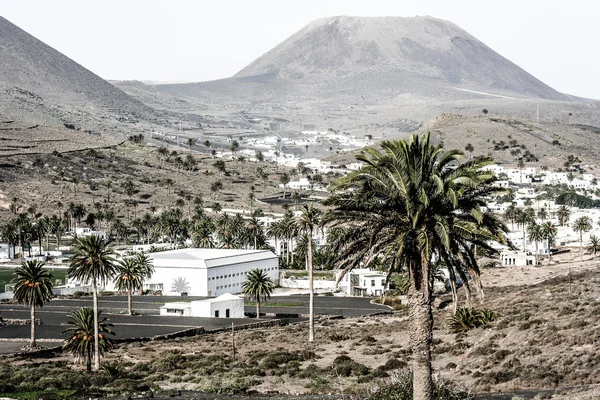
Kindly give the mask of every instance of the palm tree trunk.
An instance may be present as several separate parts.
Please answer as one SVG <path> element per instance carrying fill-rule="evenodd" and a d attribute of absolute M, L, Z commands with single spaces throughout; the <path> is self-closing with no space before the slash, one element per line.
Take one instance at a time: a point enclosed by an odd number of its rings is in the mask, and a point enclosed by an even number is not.
<path fill-rule="evenodd" d="M 99 336 L 98 321 L 98 295 L 96 278 L 94 277 L 92 281 L 93 289 L 93 299 L 94 321 L 94 362 L 93 371 L 99 371 L 100 367 L 99 339 L 98 334 Z"/>
<path fill-rule="evenodd" d="M 535 256 L 536 268 L 539 264 L 539 259 L 538 261 L 539 256 L 538 243 L 537 239 L 535 243 L 536 252 Z"/>
<path fill-rule="evenodd" d="M 36 347 L 36 335 L 35 314 L 35 306 L 33 303 L 31 306 L 31 341 L 30 346 L 32 349 Z"/>
<path fill-rule="evenodd" d="M 260 319 L 260 301 L 257 297 L 256 308 L 256 319 Z"/>
<path fill-rule="evenodd" d="M 132 292 L 130 288 L 128 291 L 128 313 L 129 315 L 133 315 L 132 312 Z"/>
<path fill-rule="evenodd" d="M 312 254 L 312 246 L 311 233 L 307 233 L 307 236 L 309 236 L 307 254 L 307 262 L 309 285 L 309 336 L 308 341 L 313 343 L 314 339 L 314 284 L 313 277 Z"/>
<path fill-rule="evenodd" d="M 414 283 L 409 290 L 409 297 L 411 306 L 410 315 L 410 319 L 413 323 L 414 329 L 411 335 L 411 345 L 413 352 L 413 398 L 421 400 L 433 400 L 433 390 L 431 356 L 431 350 L 433 319 L 431 308 L 431 303 L 426 280 L 421 286 L 423 292 L 416 291 Z"/>

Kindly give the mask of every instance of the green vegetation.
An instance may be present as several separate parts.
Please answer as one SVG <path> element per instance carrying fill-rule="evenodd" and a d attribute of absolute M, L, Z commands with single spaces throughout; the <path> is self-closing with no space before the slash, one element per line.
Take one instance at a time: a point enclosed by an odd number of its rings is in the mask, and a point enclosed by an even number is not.
<path fill-rule="evenodd" d="M 256 318 L 260 319 L 260 307 L 261 301 L 265 301 L 269 299 L 274 290 L 274 284 L 268 276 L 266 272 L 260 269 L 252 269 L 248 275 L 246 280 L 242 285 L 242 292 L 250 299 L 256 301 Z"/>
<path fill-rule="evenodd" d="M 53 276 L 45 267 L 45 263 L 38 261 L 24 261 L 19 268 L 15 270 L 13 281 L 16 283 L 14 289 L 14 298 L 18 303 L 30 306 L 31 314 L 31 319 L 30 323 L 31 331 L 31 335 L 30 348 L 36 348 L 36 321 L 35 314 L 36 308 L 40 308 L 52 298 Z"/>
<path fill-rule="evenodd" d="M 14 276 L 15 269 L 0 268 L 0 293 L 5 293 L 5 285 L 10 284 Z M 53 277 L 53 284 L 65 284 L 67 277 L 67 270 L 65 269 L 52 268 L 47 266 L 46 268 L 52 273 Z"/>
<path fill-rule="evenodd" d="M 495 312 L 490 310 L 480 310 L 472 308 L 461 307 L 457 309 L 455 314 L 449 319 L 449 328 L 453 333 L 464 332 L 485 325 L 496 320 L 497 316 Z"/>
<path fill-rule="evenodd" d="M 413 383 L 412 374 L 408 371 L 401 371 L 379 386 L 374 392 L 367 396 L 365 400 L 413 400 Z M 470 400 L 475 397 L 466 392 L 453 389 L 444 382 L 435 381 L 433 385 L 433 391 L 432 400 Z"/>

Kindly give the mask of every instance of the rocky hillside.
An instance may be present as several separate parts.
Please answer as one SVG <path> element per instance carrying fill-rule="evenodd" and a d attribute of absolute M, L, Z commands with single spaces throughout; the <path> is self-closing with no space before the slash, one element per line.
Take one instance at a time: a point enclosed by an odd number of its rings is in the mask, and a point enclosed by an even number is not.
<path fill-rule="evenodd" d="M 123 92 L 59 52 L 19 28 L 0 16 L 0 108 L 2 112 L 2 118 L 22 120 L 44 124 L 54 124 L 67 123 L 80 125 L 84 128 L 95 128 L 99 126 L 121 122 L 135 122 L 140 118 L 153 119 L 153 110 Z"/>

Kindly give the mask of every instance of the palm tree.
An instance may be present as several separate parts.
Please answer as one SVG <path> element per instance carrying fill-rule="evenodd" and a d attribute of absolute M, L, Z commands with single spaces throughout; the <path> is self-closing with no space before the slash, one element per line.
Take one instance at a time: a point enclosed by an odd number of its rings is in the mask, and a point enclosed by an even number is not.
<path fill-rule="evenodd" d="M 290 181 L 290 177 L 288 173 L 286 172 L 284 172 L 280 177 L 280 182 L 283 186 L 283 198 L 287 197 L 286 196 L 286 186 Z"/>
<path fill-rule="evenodd" d="M 551 261 L 552 247 L 557 234 L 557 230 L 555 225 L 551 221 L 547 221 L 541 225 L 541 229 L 543 234 L 543 239 L 547 240 L 548 254 L 548 263 L 552 262 Z"/>
<path fill-rule="evenodd" d="M 36 348 L 36 335 L 35 312 L 36 307 L 43 307 L 44 303 L 50 300 L 52 296 L 53 274 L 44 268 L 45 264 L 39 261 L 26 261 L 21 264 L 14 273 L 15 277 L 13 280 L 16 284 L 14 290 L 14 299 L 19 303 L 28 305 L 31 309 L 31 337 L 30 348 Z"/>
<path fill-rule="evenodd" d="M 600 237 L 599 237 L 595 235 L 590 235 L 590 242 L 589 251 L 590 249 L 593 253 L 594 261 L 596 258 L 597 251 L 600 250 Z"/>
<path fill-rule="evenodd" d="M 564 205 L 562 205 L 557 212 L 558 221 L 560 226 L 564 226 L 569 220 L 571 213 L 568 207 Z"/>
<path fill-rule="evenodd" d="M 98 284 L 104 285 L 110 279 L 114 276 L 117 270 L 113 256 L 113 250 L 109 247 L 110 241 L 98 236 L 93 235 L 86 237 L 80 238 L 75 241 L 73 247 L 75 253 L 71 258 L 68 273 L 70 277 L 74 278 L 83 283 L 91 283 L 93 291 L 94 329 L 94 347 L 95 351 L 94 358 L 94 371 L 98 371 L 100 367 L 100 350 L 98 342 Z"/>
<path fill-rule="evenodd" d="M 340 259 L 340 266 L 345 272 L 363 263 L 367 265 L 382 256 L 390 259 L 389 271 L 403 269 L 408 271 L 411 284 L 409 292 L 410 318 L 414 327 L 411 343 L 413 350 L 413 399 L 431 400 L 433 395 L 431 352 L 433 321 L 431 304 L 432 296 L 430 281 L 434 256 L 453 266 L 457 266 L 455 259 L 469 259 L 469 269 L 476 274 L 478 270 L 473 247 L 492 251 L 488 241 L 506 243 L 505 233 L 508 229 L 494 214 L 481 212 L 486 203 L 485 197 L 498 193 L 500 189 L 492 187 L 495 178 L 491 172 L 480 169 L 491 163 L 491 159 L 481 157 L 463 163 L 464 156 L 460 151 L 454 150 L 444 152 L 440 146 L 432 146 L 429 133 L 420 137 L 415 135 L 408 141 L 385 141 L 381 144 L 382 152 L 372 148 L 365 148 L 357 158 L 364 166 L 339 180 L 333 186 L 334 194 L 323 203 L 333 207 L 325 218 L 329 227 L 342 229 L 334 248 Z"/>
<path fill-rule="evenodd" d="M 269 299 L 274 290 L 274 286 L 273 283 L 265 271 L 257 268 L 250 271 L 247 277 L 247 279 L 242 285 L 242 292 L 252 300 L 256 301 L 256 318 L 260 319 L 260 306 L 261 300 L 265 301 Z"/>
<path fill-rule="evenodd" d="M 313 259 L 312 240 L 314 232 L 321 224 L 321 210 L 314 208 L 312 204 L 308 205 L 304 204 L 302 208 L 301 212 L 296 221 L 297 230 L 306 237 L 307 245 L 306 267 L 308 271 L 309 287 L 309 335 L 308 342 L 314 342 L 314 292 L 313 269 Z"/>
<path fill-rule="evenodd" d="M 528 240 L 535 242 L 535 254 L 536 266 L 539 265 L 539 259 L 538 242 L 544 240 L 544 234 L 540 225 L 535 222 L 531 222 L 528 228 Z"/>
<path fill-rule="evenodd" d="M 63 342 L 62 350 L 70 352 L 79 358 L 85 359 L 86 363 L 86 368 L 88 372 L 92 372 L 92 355 L 103 354 L 113 348 L 114 345 L 112 339 L 107 335 L 114 335 L 114 332 L 110 329 L 113 325 L 107 322 L 107 318 L 103 318 L 98 324 L 96 321 L 102 314 L 102 309 L 96 313 L 92 308 L 84 307 L 76 310 L 72 312 L 67 323 L 70 327 L 64 330 L 63 334 L 68 333 L 67 337 Z"/>
<path fill-rule="evenodd" d="M 577 218 L 574 222 L 571 227 L 573 231 L 579 234 L 580 246 L 580 262 L 582 262 L 583 252 L 583 238 L 582 236 L 584 232 L 589 232 L 592 228 L 592 221 L 588 216 L 584 216 Z"/>
<path fill-rule="evenodd" d="M 122 259 L 118 262 L 117 273 L 115 280 L 115 287 L 119 290 L 127 292 L 128 298 L 128 314 L 133 316 L 132 303 L 132 292 L 142 289 L 144 280 L 151 277 L 154 270 L 151 259 L 146 255 L 142 253 L 136 253 L 135 256 Z"/>

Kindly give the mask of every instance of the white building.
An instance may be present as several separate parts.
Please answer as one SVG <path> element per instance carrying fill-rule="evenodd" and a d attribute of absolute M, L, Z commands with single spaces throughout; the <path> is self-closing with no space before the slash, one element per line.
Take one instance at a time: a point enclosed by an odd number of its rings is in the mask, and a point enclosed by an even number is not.
<path fill-rule="evenodd" d="M 8 244 L 0 243 L 0 259 L 13 259 L 14 257 L 14 247 Z"/>
<path fill-rule="evenodd" d="M 105 231 L 95 231 L 87 227 L 79 227 L 75 229 L 75 232 L 76 236 L 80 236 L 84 237 L 91 236 L 98 236 L 104 238 L 102 239 L 106 239 L 107 236 Z"/>
<path fill-rule="evenodd" d="M 277 256 L 268 250 L 205 249 L 197 248 L 187 248 L 153 253 L 148 255 L 152 260 L 155 271 L 151 278 L 144 283 L 144 289 L 155 291 L 161 291 L 167 295 L 178 295 L 184 293 L 193 296 L 218 296 L 225 293 L 241 293 L 242 283 L 246 280 L 246 276 L 252 269 L 262 269 L 277 284 L 279 273 Z"/>
<path fill-rule="evenodd" d="M 501 253 L 501 266 L 524 266 L 535 265 L 535 257 L 532 253 L 528 252 L 519 251 L 513 250 L 508 250 Z"/>
<path fill-rule="evenodd" d="M 226 292 L 218 297 L 188 302 L 176 302 L 168 303 L 160 307 L 160 315 L 169 316 L 213 317 L 216 318 L 244 318 L 244 299 Z"/>
<path fill-rule="evenodd" d="M 339 283 L 340 287 L 349 295 L 366 296 L 381 296 L 385 291 L 389 289 L 389 285 L 386 285 L 386 274 L 369 269 L 364 268 L 360 269 L 355 269 L 346 273 Z"/>

